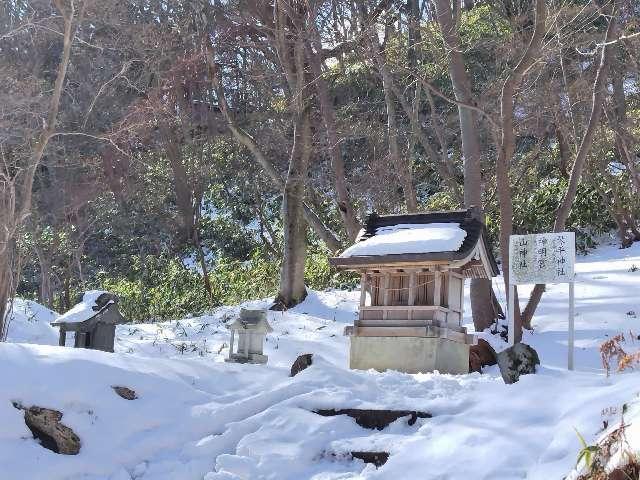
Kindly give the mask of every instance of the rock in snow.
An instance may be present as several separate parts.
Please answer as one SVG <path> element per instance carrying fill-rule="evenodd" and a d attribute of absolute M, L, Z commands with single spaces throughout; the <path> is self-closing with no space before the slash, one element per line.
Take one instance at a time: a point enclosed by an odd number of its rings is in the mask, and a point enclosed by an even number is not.
<path fill-rule="evenodd" d="M 415 424 L 418 418 L 432 418 L 431 414 L 426 412 L 405 410 L 363 409 L 320 409 L 313 412 L 323 416 L 327 416 L 346 415 L 354 419 L 357 424 L 364 428 L 382 430 L 400 418 L 407 417 L 407 423 L 410 427 Z"/>
<path fill-rule="evenodd" d="M 536 373 L 536 366 L 540 364 L 540 360 L 535 349 L 528 345 L 523 343 L 518 343 L 513 346 L 508 348 L 497 354 L 497 361 L 502 377 L 507 384 L 516 383 L 521 375 Z"/>
<path fill-rule="evenodd" d="M 117 395 L 126 400 L 134 400 L 138 398 L 135 391 L 127 387 L 121 386 L 112 386 L 113 389 Z"/>
<path fill-rule="evenodd" d="M 81 444 L 79 437 L 68 427 L 60 422 L 63 416 L 61 412 L 51 409 L 34 406 L 25 409 L 24 417 L 25 423 L 32 433 L 34 437 L 39 440 L 42 446 L 56 453 L 67 455 L 75 455 L 79 453 Z"/>
<path fill-rule="evenodd" d="M 310 366 L 312 364 L 312 360 L 313 354 L 303 354 L 298 356 L 294 363 L 292 365 L 290 373 L 290 376 L 293 377 Z"/>

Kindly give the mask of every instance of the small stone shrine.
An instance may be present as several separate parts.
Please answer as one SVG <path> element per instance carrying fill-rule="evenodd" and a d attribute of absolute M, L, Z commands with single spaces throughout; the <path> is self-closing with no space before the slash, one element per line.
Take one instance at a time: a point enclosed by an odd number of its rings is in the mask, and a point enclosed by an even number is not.
<path fill-rule="evenodd" d="M 86 291 L 81 302 L 77 304 L 70 310 L 56 319 L 51 325 L 60 327 L 59 346 L 66 346 L 66 332 L 75 332 L 74 348 L 86 348 L 110 352 L 114 351 L 115 330 L 117 324 L 125 323 L 125 319 L 120 313 L 117 306 L 118 300 L 117 296 L 111 293 L 102 291 Z"/>
<path fill-rule="evenodd" d="M 225 361 L 229 362 L 244 363 L 253 363 L 262 364 L 267 363 L 268 357 L 262 352 L 266 334 L 273 330 L 267 321 L 267 312 L 264 310 L 255 310 L 241 309 L 240 316 L 229 327 L 231 331 L 229 350 L 229 356 Z M 237 344 L 234 353 L 234 344 Z M 237 343 L 235 340 L 237 336 Z"/>
<path fill-rule="evenodd" d="M 464 300 L 464 281 L 468 278 L 490 278 L 498 274 L 498 268 L 490 247 L 479 208 L 465 210 L 385 216 L 369 215 L 365 227 L 357 237 L 355 244 L 345 250 L 339 257 L 331 258 L 329 263 L 339 269 L 355 271 L 361 273 L 361 290 L 359 315 L 354 325 L 346 328 L 345 332 L 350 338 L 350 368 L 357 369 L 396 370 L 409 373 L 439 371 L 443 373 L 461 374 L 469 372 L 469 346 L 475 343 L 475 337 L 468 334 L 462 324 Z"/>

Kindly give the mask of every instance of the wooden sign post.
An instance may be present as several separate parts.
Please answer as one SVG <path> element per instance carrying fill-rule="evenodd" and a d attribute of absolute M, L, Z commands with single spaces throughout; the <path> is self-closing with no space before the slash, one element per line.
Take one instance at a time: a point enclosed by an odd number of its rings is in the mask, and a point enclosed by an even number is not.
<path fill-rule="evenodd" d="M 515 345 L 515 285 L 528 284 L 569 283 L 568 351 L 568 369 L 573 371 L 574 365 L 573 359 L 574 341 L 574 296 L 575 234 L 571 232 L 562 232 L 528 235 L 510 235 L 509 250 L 508 313 L 509 331 L 509 345 Z"/>

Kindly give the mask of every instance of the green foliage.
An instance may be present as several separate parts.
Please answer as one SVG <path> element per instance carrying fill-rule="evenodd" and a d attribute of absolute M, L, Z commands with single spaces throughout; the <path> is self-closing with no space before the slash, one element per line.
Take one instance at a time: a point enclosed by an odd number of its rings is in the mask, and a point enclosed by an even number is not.
<path fill-rule="evenodd" d="M 511 25 L 489 4 L 483 4 L 463 13 L 460 25 L 460 38 L 466 66 L 467 65 L 472 82 L 473 88 L 478 94 L 491 86 L 500 75 L 500 64 L 502 60 L 498 49 L 512 33 Z"/>
<path fill-rule="evenodd" d="M 443 190 L 430 196 L 427 202 L 426 209 L 428 211 L 434 211 L 449 210 L 461 208 L 457 201 L 452 197 L 449 191 Z"/>
<path fill-rule="evenodd" d="M 212 306 L 203 287 L 202 280 L 197 273 L 186 268 L 177 260 L 160 256 L 147 255 L 143 258 L 137 257 L 131 257 L 131 268 L 128 275 L 114 278 L 109 276 L 104 272 L 100 272 L 95 279 L 97 283 L 95 287 L 113 292 L 120 297 L 121 310 L 126 318 L 132 321 L 143 321 L 181 318 L 191 313 L 201 313 Z"/>
<path fill-rule="evenodd" d="M 521 234 L 551 231 L 556 216 L 556 212 L 566 190 L 566 181 L 563 177 L 543 180 L 537 189 L 530 191 L 526 189 L 514 189 L 514 233 Z M 567 229 L 577 233 L 577 239 L 578 249 L 583 251 L 595 245 L 593 235 L 607 231 L 613 227 L 611 219 L 597 191 L 592 187 L 583 183 L 579 185 L 577 195 L 567 223 Z M 491 225 L 491 229 L 499 225 Z"/>
<path fill-rule="evenodd" d="M 194 267 L 187 267 L 178 259 L 159 256 L 132 257 L 130 272 L 125 276 L 112 277 L 105 272 L 99 272 L 92 287 L 111 291 L 120 297 L 121 310 L 126 318 L 135 322 L 141 322 L 179 319 L 192 314 L 201 314 L 221 305 L 232 305 L 251 299 L 274 297 L 278 290 L 280 260 L 268 258 L 257 248 L 247 262 L 224 257 L 213 262 L 209 276 L 212 289 L 212 297 L 207 293 L 201 273 Z M 353 274 L 336 272 L 329 266 L 327 250 L 311 250 L 307 258 L 305 276 L 307 287 L 320 290 L 328 288 L 354 288 L 360 280 Z"/>
<path fill-rule="evenodd" d="M 249 262 L 244 262 L 228 259 L 221 259 L 210 274 L 214 295 L 220 305 L 234 304 L 251 299 L 270 297 L 275 295 L 278 289 L 279 269 L 279 262 L 265 259 L 257 249 Z"/>
<path fill-rule="evenodd" d="M 465 10 L 461 18 L 459 33 L 464 46 L 471 47 L 479 42 L 485 41 L 489 39 L 499 39 L 507 37 L 511 32 L 511 27 L 504 17 L 500 16 L 489 4 L 483 4 L 469 10 Z"/>
<path fill-rule="evenodd" d="M 348 272 L 337 272 L 330 267 L 328 260 L 328 253 L 325 249 L 324 250 L 309 253 L 306 260 L 305 271 L 305 282 L 308 287 L 316 290 L 320 290 L 328 288 L 353 289 L 359 283 L 359 279 L 356 274 Z"/>
<path fill-rule="evenodd" d="M 583 436 L 579 433 L 577 429 L 573 429 L 575 430 L 581 445 L 581 449 L 578 454 L 576 466 L 577 466 L 584 460 L 585 465 L 589 471 L 592 466 L 595 457 L 599 451 L 599 447 L 596 445 L 587 445 L 587 444 Z"/>

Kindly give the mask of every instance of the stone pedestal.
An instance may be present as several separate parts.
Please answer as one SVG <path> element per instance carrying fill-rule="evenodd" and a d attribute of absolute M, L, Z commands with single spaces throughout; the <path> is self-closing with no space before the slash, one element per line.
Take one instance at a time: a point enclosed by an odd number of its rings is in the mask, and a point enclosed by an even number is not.
<path fill-rule="evenodd" d="M 350 336 L 350 369 L 374 369 L 380 371 L 395 370 L 407 373 L 425 373 L 437 370 L 442 373 L 457 374 L 464 374 L 469 372 L 469 344 L 443 338 L 431 337 L 398 337 Z"/>
<path fill-rule="evenodd" d="M 225 362 L 240 363 L 265 364 L 266 364 L 268 360 L 268 356 L 263 354 L 253 353 L 249 353 L 248 355 L 240 354 L 231 354 L 227 359 L 226 357 Z"/>

